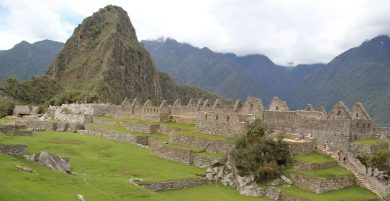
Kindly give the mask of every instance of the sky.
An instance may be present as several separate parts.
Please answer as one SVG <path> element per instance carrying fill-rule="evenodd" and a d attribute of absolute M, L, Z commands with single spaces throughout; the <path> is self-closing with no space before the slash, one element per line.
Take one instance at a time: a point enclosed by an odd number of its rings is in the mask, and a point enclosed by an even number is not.
<path fill-rule="evenodd" d="M 139 40 L 156 39 L 160 37 L 173 38 L 180 42 L 184 42 L 200 48 L 205 47 L 217 52 L 231 52 L 241 56 L 251 54 L 262 54 L 267 56 L 276 63 L 281 65 L 305 63 L 326 63 L 342 52 L 359 45 L 364 41 L 383 34 L 390 35 L 390 0 L 384 0 L 218 0 L 83 0 L 0 0 L 0 50 L 9 49 L 19 42 L 25 40 L 31 43 L 40 40 L 47 39 L 64 42 L 70 37 L 75 27 L 82 22 L 83 18 L 90 16 L 99 9 L 109 4 L 120 6 L 127 11 L 134 26 Z"/>

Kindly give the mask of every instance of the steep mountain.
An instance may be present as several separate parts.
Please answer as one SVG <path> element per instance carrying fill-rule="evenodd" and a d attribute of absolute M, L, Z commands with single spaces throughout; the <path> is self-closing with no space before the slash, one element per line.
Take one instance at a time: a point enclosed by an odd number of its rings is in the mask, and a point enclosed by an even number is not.
<path fill-rule="evenodd" d="M 63 48 L 63 44 L 59 42 L 48 40 L 44 40 L 31 44 L 25 41 L 23 41 L 17 44 L 12 48 L 8 50 L 4 50 L 0 51 L 0 80 L 3 80 L 8 77 L 12 76 L 20 80 L 25 80 L 34 75 L 38 75 L 42 74 L 47 71 L 48 67 L 58 52 Z"/>
<path fill-rule="evenodd" d="M 332 105 L 338 100 L 344 100 L 350 106 L 357 101 L 362 101 L 366 106 L 373 118 L 383 124 L 390 125 L 390 108 L 389 104 L 390 100 L 390 40 L 388 36 L 379 36 L 371 40 L 362 43 L 359 47 L 353 48 L 341 54 L 335 58 L 323 68 L 304 80 L 303 84 L 297 87 L 291 95 L 289 103 L 297 107 L 302 107 L 307 101 L 315 104 L 323 104 L 329 110 Z"/>
<path fill-rule="evenodd" d="M 248 96 L 261 96 L 266 104 L 271 101 L 272 96 L 279 96 L 283 98 L 287 98 L 287 94 L 291 86 L 291 82 L 300 83 L 304 77 L 310 74 L 321 65 L 316 65 L 311 68 L 306 68 L 313 65 L 298 66 L 297 68 L 288 68 L 274 64 L 269 58 L 263 55 L 250 55 L 240 57 L 230 53 L 228 54 L 215 53 L 207 48 L 197 48 L 187 44 L 179 43 L 172 39 L 164 40 L 152 40 L 142 41 L 145 47 L 150 53 L 156 65 L 160 70 L 173 75 L 178 82 L 196 85 L 221 95 L 228 98 L 237 99 L 244 99 Z"/>
<path fill-rule="evenodd" d="M 58 55 L 51 65 L 48 73 L 52 78 L 56 79 L 65 90 L 77 90 L 78 96 L 84 96 L 86 100 L 93 101 L 97 100 L 109 102 L 119 103 L 126 97 L 132 98 L 137 97 L 141 99 L 151 99 L 157 102 L 163 99 L 167 99 L 171 101 L 176 98 L 181 96 L 180 92 L 191 95 L 195 98 L 201 96 L 212 96 L 198 89 L 196 90 L 192 87 L 179 86 L 168 76 L 157 71 L 149 54 L 142 45 L 138 41 L 134 27 L 133 27 L 127 14 L 122 8 L 115 6 L 107 6 L 86 19 L 75 29 L 73 34 L 66 42 L 63 49 Z M 179 87 L 181 91 L 176 90 Z"/>

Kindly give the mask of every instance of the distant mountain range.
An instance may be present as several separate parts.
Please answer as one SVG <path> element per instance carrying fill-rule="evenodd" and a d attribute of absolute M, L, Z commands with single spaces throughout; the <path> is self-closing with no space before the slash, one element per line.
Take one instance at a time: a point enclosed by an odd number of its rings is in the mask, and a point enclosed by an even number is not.
<path fill-rule="evenodd" d="M 158 68 L 172 75 L 178 82 L 196 85 L 216 93 L 224 97 L 235 99 L 244 99 L 248 96 L 261 97 L 266 107 L 273 96 L 278 96 L 287 101 L 289 107 L 293 109 L 299 109 L 310 103 L 316 106 L 323 104 L 328 111 L 339 100 L 345 101 L 350 106 L 357 101 L 362 101 L 365 105 L 374 119 L 384 125 L 390 126 L 390 40 L 388 36 L 379 36 L 371 40 L 365 42 L 358 47 L 353 48 L 341 54 L 327 64 L 299 65 L 293 68 L 276 65 L 267 57 L 263 55 L 252 55 L 240 57 L 233 54 L 226 54 L 216 53 L 206 48 L 197 48 L 187 44 L 179 43 L 172 39 L 161 40 L 143 41 L 144 46 L 150 53 Z"/>
<path fill-rule="evenodd" d="M 12 49 L 0 51 L 0 81 L 8 77 L 13 76 L 19 80 L 25 80 L 34 75 L 39 75 L 45 73 L 56 54 L 62 49 L 64 44 L 59 42 L 48 40 L 44 40 L 31 44 L 25 41 L 23 41 L 15 45 Z"/>
<path fill-rule="evenodd" d="M 350 106 L 357 101 L 362 101 L 374 119 L 383 125 L 390 126 L 390 40 L 388 36 L 379 36 L 363 43 L 358 47 L 353 48 L 341 54 L 326 64 L 304 64 L 293 67 L 287 67 L 274 64 L 267 56 L 259 55 L 237 56 L 233 54 L 216 53 L 207 48 L 197 48 L 188 44 L 180 43 L 172 39 L 142 41 L 143 46 L 150 54 L 158 69 L 171 75 L 180 83 L 195 85 L 224 97 L 234 99 L 244 99 L 248 96 L 261 97 L 266 107 L 273 96 L 278 96 L 286 101 L 291 109 L 299 109 L 310 103 L 316 106 L 323 104 L 328 111 L 337 101 L 342 100 Z M 24 79 L 34 74 L 38 74 L 47 71 L 49 61 L 37 68 L 27 70 L 14 71 L 17 78 Z M 31 57 L 19 56 L 13 57 L 15 61 L 7 60 L 8 63 L 22 66 L 31 66 L 31 58 L 42 58 L 43 55 L 32 55 Z M 12 51 L 16 55 L 22 55 L 23 49 L 29 47 L 22 42 L 10 50 L 0 52 L 0 64 L 4 63 L 2 57 Z M 53 46 L 50 50 L 40 52 L 48 57 L 52 54 L 51 61 L 61 48 L 57 52 L 55 48 L 62 43 L 50 41 L 41 41 Z M 4 71 L 0 65 L 0 78 L 8 77 L 10 71 Z M 32 59 L 36 62 L 41 59 Z M 42 43 L 38 42 L 31 45 Z"/>

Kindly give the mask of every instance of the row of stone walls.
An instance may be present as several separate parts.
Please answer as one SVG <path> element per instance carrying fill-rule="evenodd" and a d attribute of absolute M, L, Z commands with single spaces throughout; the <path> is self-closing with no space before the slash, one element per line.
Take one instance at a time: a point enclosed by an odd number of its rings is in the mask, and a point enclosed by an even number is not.
<path fill-rule="evenodd" d="M 337 162 L 335 161 L 331 161 L 323 163 L 311 163 L 299 161 L 294 163 L 294 169 L 299 170 L 311 171 L 312 170 L 318 170 L 333 167 L 337 166 Z"/>
<path fill-rule="evenodd" d="M 352 139 L 353 140 L 357 140 L 366 139 L 374 137 L 374 126 L 372 121 L 371 120 L 361 119 L 355 119 L 350 121 L 350 131 Z"/>
<path fill-rule="evenodd" d="M 184 116 L 176 115 L 172 115 L 172 121 L 177 123 L 186 124 L 196 124 L 197 122 L 197 116 Z"/>
<path fill-rule="evenodd" d="M 10 124 L 6 124 L 4 125 L 0 125 L 0 132 L 1 132 L 7 135 L 12 136 L 30 136 L 32 135 L 32 131 L 28 130 L 24 130 L 26 129 L 26 126 L 22 125 Z"/>
<path fill-rule="evenodd" d="M 352 186 L 355 184 L 355 179 L 353 175 L 352 174 L 327 178 L 315 177 L 297 174 L 290 174 L 290 177 L 296 186 L 302 189 L 309 191 L 314 192 L 318 194 L 341 189 Z"/>
<path fill-rule="evenodd" d="M 78 130 L 84 129 L 84 125 L 83 124 L 75 123 L 62 122 L 50 121 L 30 120 L 26 120 L 19 123 L 26 125 L 26 127 L 35 131 L 59 131 L 66 132 L 64 131 L 71 132 L 75 132 Z"/>
<path fill-rule="evenodd" d="M 218 114 L 220 113 L 201 112 L 198 117 L 198 121 L 197 128 L 199 131 L 214 134 L 219 134 L 223 135 L 232 136 L 240 135 L 246 132 L 246 122 L 240 120 L 242 119 L 240 114 L 224 113 Z"/>
<path fill-rule="evenodd" d="M 152 191 L 163 191 L 175 189 L 181 189 L 196 186 L 204 184 L 207 182 L 204 178 L 196 178 L 192 179 L 185 179 L 172 181 L 162 182 L 146 182 L 138 181 L 134 182 L 135 184 L 143 187 L 148 189 Z"/>
<path fill-rule="evenodd" d="M 192 150 L 178 149 L 173 148 L 166 146 L 163 144 L 152 144 L 154 145 L 149 147 L 151 147 L 151 152 L 152 154 L 166 159 L 173 160 L 177 162 L 189 165 L 192 165 L 193 163 L 194 158 L 194 154 Z"/>
<path fill-rule="evenodd" d="M 316 147 L 316 142 L 313 140 L 309 141 L 287 141 L 288 145 L 289 144 L 291 152 L 294 154 L 305 154 L 312 153 L 315 151 Z"/>
<path fill-rule="evenodd" d="M 22 156 L 27 154 L 28 145 L 24 144 L 0 144 L 0 153 L 7 154 L 13 156 Z"/>
<path fill-rule="evenodd" d="M 263 114 L 263 120 L 267 125 L 270 130 L 280 130 L 288 132 L 292 132 L 296 130 L 296 121 L 297 117 L 296 112 L 284 111 L 286 112 L 268 111 L 264 111 Z"/>
<path fill-rule="evenodd" d="M 125 126 L 127 130 L 139 132 L 147 134 L 156 133 L 158 133 L 160 128 L 160 125 L 157 124 L 151 125 L 140 123 L 124 123 L 124 127 Z"/>
<path fill-rule="evenodd" d="M 167 145 L 158 140 L 150 138 L 149 143 L 149 145 L 151 149 L 151 153 L 154 155 L 181 163 L 189 165 L 193 165 L 201 167 L 205 167 L 222 161 L 223 159 L 214 158 L 205 156 L 198 155 L 194 150 L 180 149 L 172 147 L 170 147 Z"/>
<path fill-rule="evenodd" d="M 106 139 L 110 139 L 122 142 L 146 146 L 149 145 L 149 138 L 146 136 L 137 136 L 129 135 L 119 134 L 115 132 L 107 130 L 103 128 L 89 127 L 90 128 L 86 128 L 86 130 L 78 131 L 78 133 L 82 135 L 86 135 L 104 138 Z"/>
<path fill-rule="evenodd" d="M 354 153 L 355 155 L 362 156 L 367 154 L 371 154 L 378 151 L 387 149 L 389 145 L 387 141 L 383 141 L 383 143 L 375 144 L 363 144 L 351 143 L 350 146 L 350 152 Z"/>
<path fill-rule="evenodd" d="M 226 153 L 233 145 L 227 142 L 213 140 L 209 140 L 197 137 L 191 136 L 179 135 L 172 133 L 171 133 L 169 142 L 173 144 L 178 144 L 192 147 L 212 153 Z"/>

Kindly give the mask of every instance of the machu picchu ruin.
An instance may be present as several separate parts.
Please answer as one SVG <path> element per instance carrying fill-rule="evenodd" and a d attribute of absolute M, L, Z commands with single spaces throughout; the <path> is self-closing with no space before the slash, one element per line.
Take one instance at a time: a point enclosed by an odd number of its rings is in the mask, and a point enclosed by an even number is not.
<path fill-rule="evenodd" d="M 284 201 L 390 201 L 390 70 L 390 39 L 383 24 L 390 16 L 385 2 L 368 3 L 362 0 L 351 3 L 254 1 L 248 2 L 172 2 L 114 1 L 122 6 L 108 5 L 102 1 L 65 2 L 60 0 L 54 4 L 44 1 L 38 2 L 0 1 L 1 48 L 21 37 L 26 37 L 11 49 L 0 51 L 0 201 L 39 201 L 43 200 L 90 201 Z M 24 39 L 43 40 L 31 43 Z"/>
<path fill-rule="evenodd" d="M 390 145 L 388 139 L 389 129 L 381 126 L 372 121 L 362 103 L 358 102 L 350 109 L 342 102 L 337 102 L 332 110 L 328 113 L 322 109 L 316 110 L 310 105 L 301 110 L 289 111 L 287 103 L 275 97 L 268 107 L 264 106 L 259 98 L 248 97 L 245 102 L 237 101 L 232 104 L 217 99 L 213 102 L 200 99 L 190 99 L 187 103 L 183 103 L 177 98 L 171 106 L 165 100 L 155 106 L 150 100 L 142 103 L 136 99 L 131 100 L 126 97 L 120 105 L 97 103 L 84 103 L 64 104 L 60 106 L 50 106 L 44 114 L 15 117 L 14 124 L 8 124 L 18 126 L 33 131 L 70 132 L 77 133 L 82 136 L 92 136 L 141 146 L 150 149 L 150 154 L 156 156 L 183 164 L 208 169 L 194 179 L 179 180 L 175 182 L 161 183 L 146 182 L 137 178 L 129 178 L 132 184 L 144 187 L 153 191 L 163 191 L 171 189 L 179 189 L 202 185 L 211 182 L 220 182 L 224 185 L 234 187 L 243 195 L 265 197 L 276 200 L 290 200 L 295 198 L 287 192 L 290 187 L 306 192 L 312 192 L 319 195 L 328 192 L 335 192 L 350 188 L 362 188 L 372 192 L 379 197 L 384 197 L 389 188 L 386 172 L 363 165 L 358 159 L 358 155 L 370 153 L 374 150 L 387 149 Z M 234 147 L 234 139 L 245 134 L 248 125 L 258 119 L 266 124 L 269 135 L 274 136 L 282 134 L 283 140 L 288 143 L 294 160 L 294 165 L 283 173 L 284 180 L 278 179 L 259 188 L 250 177 L 240 177 L 229 159 L 229 153 Z M 358 143 L 374 139 L 378 140 L 378 144 L 367 145 Z M 5 149 L 4 153 L 13 153 Z"/>

